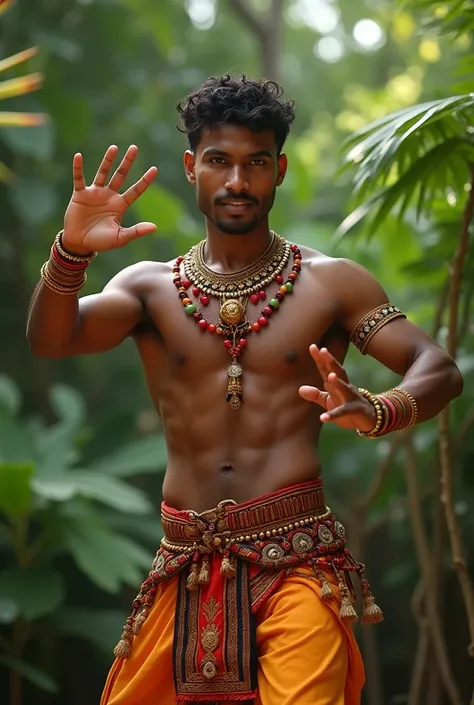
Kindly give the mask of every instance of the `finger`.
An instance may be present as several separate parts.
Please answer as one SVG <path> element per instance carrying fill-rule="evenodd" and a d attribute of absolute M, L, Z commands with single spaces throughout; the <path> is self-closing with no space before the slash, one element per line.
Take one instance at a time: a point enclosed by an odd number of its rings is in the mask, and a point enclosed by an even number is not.
<path fill-rule="evenodd" d="M 327 401 L 329 397 L 329 393 L 321 390 L 315 387 L 307 385 L 303 385 L 299 390 L 300 396 L 307 401 L 319 404 L 321 406 L 326 409 L 327 405 Z"/>
<path fill-rule="evenodd" d="M 74 191 L 79 191 L 85 189 L 85 182 L 83 170 L 83 161 L 82 154 L 76 153 L 73 158 L 73 181 Z"/>
<path fill-rule="evenodd" d="M 141 179 L 131 186 L 122 196 L 128 206 L 135 202 L 145 191 L 156 177 L 158 173 L 158 169 L 155 167 L 151 167 L 141 178 Z"/>
<path fill-rule="evenodd" d="M 311 344 L 309 349 L 311 356 L 313 359 L 323 380 L 326 381 L 329 373 L 329 370 L 326 365 L 324 359 L 321 355 L 319 348 L 315 344 Z"/>
<path fill-rule="evenodd" d="M 131 145 L 128 149 L 117 169 L 114 173 L 109 185 L 112 190 L 118 191 L 124 182 L 136 157 L 138 153 L 138 147 L 135 145 Z"/>
<path fill-rule="evenodd" d="M 334 372 L 345 381 L 348 383 L 349 379 L 345 370 L 341 364 L 337 361 L 327 348 L 322 348 L 320 351 L 320 356 L 329 372 Z"/>
<path fill-rule="evenodd" d="M 357 398 L 351 385 L 346 382 L 334 372 L 332 372 L 328 375 L 328 379 L 324 386 L 329 392 L 330 394 L 334 394 L 343 401 L 353 401 Z"/>
<path fill-rule="evenodd" d="M 324 423 L 332 422 L 349 415 L 354 414 L 353 402 L 349 402 L 340 405 L 336 407 L 330 411 L 323 412 L 320 416 L 320 420 Z"/>
<path fill-rule="evenodd" d="M 118 235 L 118 246 L 122 246 L 126 244 L 132 240 L 143 236 L 155 232 L 157 228 L 155 224 L 151 222 L 141 222 L 131 227 L 125 228 L 120 228 Z"/>
<path fill-rule="evenodd" d="M 112 164 L 116 156 L 119 148 L 115 145 L 111 145 L 106 151 L 103 159 L 99 167 L 94 179 L 93 183 L 94 185 L 103 187 L 105 184 L 109 175 Z"/>

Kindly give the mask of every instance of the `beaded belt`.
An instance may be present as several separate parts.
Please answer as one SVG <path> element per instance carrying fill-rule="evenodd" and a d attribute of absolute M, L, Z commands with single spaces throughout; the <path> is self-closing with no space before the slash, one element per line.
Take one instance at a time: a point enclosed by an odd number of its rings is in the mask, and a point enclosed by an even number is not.
<path fill-rule="evenodd" d="M 315 480 L 276 492 L 238 505 L 232 500 L 223 500 L 216 508 L 199 514 L 192 511 L 177 511 L 162 504 L 161 520 L 165 536 L 160 544 L 169 551 L 190 553 L 197 550 L 204 553 L 229 547 L 233 544 L 261 540 L 289 533 L 296 528 L 307 526 L 330 515 L 330 511 L 326 506 L 321 480 Z"/>
<path fill-rule="evenodd" d="M 339 587 L 340 619 L 356 619 L 350 573 L 357 573 L 360 577 L 364 603 L 363 620 L 367 622 L 381 621 L 382 616 L 364 577 L 364 566 L 354 560 L 345 546 L 345 529 L 326 506 L 321 479 L 297 485 L 241 504 L 226 499 L 213 509 L 200 513 L 176 510 L 162 503 L 162 521 L 165 534 L 149 575 L 142 586 L 115 652 L 117 657 L 127 658 L 131 652 L 133 638 L 137 636 L 153 605 L 158 584 L 180 572 L 175 616 L 174 671 L 177 700 L 199 702 L 252 699 L 256 693 L 257 659 L 253 616 L 263 602 L 276 590 L 283 579 L 299 566 L 310 566 L 321 587 L 321 600 L 337 599 L 327 574 L 332 574 Z"/>

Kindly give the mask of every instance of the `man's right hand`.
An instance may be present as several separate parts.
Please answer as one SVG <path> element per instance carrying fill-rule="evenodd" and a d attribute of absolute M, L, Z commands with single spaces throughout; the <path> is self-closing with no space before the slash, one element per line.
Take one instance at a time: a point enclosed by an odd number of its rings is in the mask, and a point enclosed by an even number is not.
<path fill-rule="evenodd" d="M 118 147 L 114 145 L 108 148 L 100 165 L 93 182 L 90 186 L 86 186 L 83 171 L 83 159 L 80 153 L 75 154 L 73 161 L 74 192 L 65 213 L 64 230 L 62 237 L 62 245 L 66 251 L 80 256 L 89 254 L 95 251 L 102 252 L 124 246 L 133 239 L 154 232 L 157 226 L 150 222 L 141 222 L 129 228 L 122 227 L 121 222 L 126 211 L 148 187 L 159 173 L 156 167 L 149 168 L 141 179 L 131 186 L 122 195 L 119 192 L 138 153 L 138 148 L 133 145 L 129 147 L 122 161 L 110 180 L 108 181 L 113 162 L 118 152 Z"/>

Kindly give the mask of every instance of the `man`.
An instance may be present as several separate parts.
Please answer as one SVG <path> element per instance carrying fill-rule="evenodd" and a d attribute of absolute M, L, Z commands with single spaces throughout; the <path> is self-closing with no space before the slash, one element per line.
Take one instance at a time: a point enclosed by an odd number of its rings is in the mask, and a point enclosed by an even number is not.
<path fill-rule="evenodd" d="M 355 617 L 351 573 L 361 577 L 364 622 L 382 619 L 363 571 L 344 546 L 344 529 L 325 506 L 316 447 L 322 425 L 329 422 L 373 438 L 430 419 L 462 391 L 462 378 L 453 360 L 394 306 L 376 280 L 358 265 L 290 244 L 269 229 L 269 216 L 277 189 L 285 178 L 288 163 L 282 149 L 294 117 L 293 107 L 275 83 L 224 76 L 210 79 L 180 104 L 182 127 L 190 142 L 183 161 L 187 180 L 196 188 L 198 205 L 205 218 L 206 239 L 174 262 L 141 262 L 125 269 L 112 279 L 101 294 L 77 298 L 92 258 L 156 230 L 153 222 L 122 228 L 122 215 L 158 175 L 152 166 L 134 186 L 119 194 L 138 149 L 132 145 L 110 179 L 117 146 L 109 147 L 91 187 L 85 184 L 80 153 L 73 158 L 74 192 L 31 305 L 27 335 L 34 354 L 61 357 L 110 350 L 131 335 L 138 347 L 152 398 L 161 415 L 168 449 L 168 465 L 163 487 L 162 519 L 165 537 L 124 629 L 101 701 L 103 705 L 170 705 L 173 701 L 214 703 L 231 700 L 252 700 L 262 705 L 354 705 L 359 702 L 365 674 L 350 624 Z M 352 386 L 342 366 L 350 341 L 402 377 L 399 387 L 379 395 Z"/>

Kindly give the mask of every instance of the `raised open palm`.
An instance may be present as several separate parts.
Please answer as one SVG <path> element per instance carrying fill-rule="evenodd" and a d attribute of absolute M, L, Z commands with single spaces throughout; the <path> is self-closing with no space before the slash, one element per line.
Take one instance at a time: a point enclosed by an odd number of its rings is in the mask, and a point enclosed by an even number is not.
<path fill-rule="evenodd" d="M 106 251 L 123 246 L 133 239 L 154 232 L 157 226 L 150 222 L 142 222 L 127 228 L 122 227 L 122 219 L 126 211 L 144 192 L 155 178 L 158 172 L 157 167 L 152 167 L 134 184 L 121 194 L 119 190 L 123 185 L 138 152 L 138 147 L 131 145 L 109 181 L 111 168 L 119 148 L 113 144 L 107 150 L 91 185 L 87 186 L 84 179 L 82 154 L 76 153 L 73 159 L 73 170 L 74 190 L 65 214 L 62 244 L 65 249 L 76 254 L 86 254 L 96 251 Z"/>

